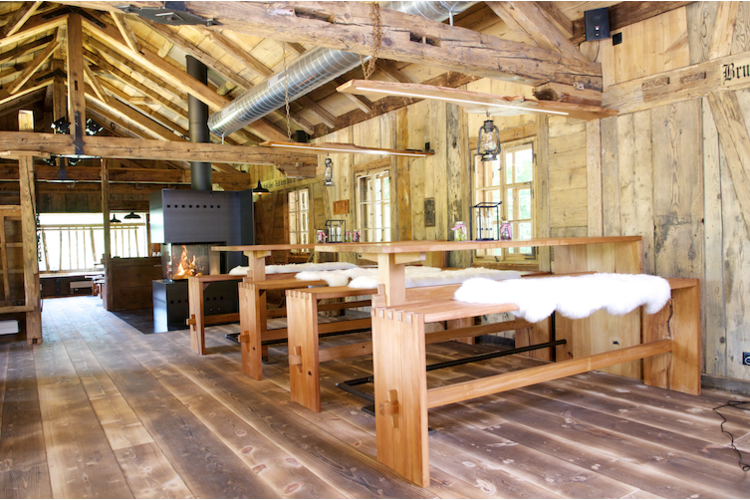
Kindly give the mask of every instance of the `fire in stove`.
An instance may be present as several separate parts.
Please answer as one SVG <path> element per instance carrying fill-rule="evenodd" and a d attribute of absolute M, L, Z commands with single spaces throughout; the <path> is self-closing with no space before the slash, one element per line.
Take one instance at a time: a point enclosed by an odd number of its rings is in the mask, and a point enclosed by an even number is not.
<path fill-rule="evenodd" d="M 182 250 L 179 262 L 175 274 L 173 275 L 173 279 L 184 279 L 188 277 L 199 277 L 204 274 L 198 271 L 196 263 L 196 255 L 192 255 L 192 259 L 189 258 L 187 247 L 182 244 Z"/>
<path fill-rule="evenodd" d="M 195 277 L 210 274 L 210 257 L 209 259 L 210 244 L 162 244 L 162 253 L 163 278 L 174 280 L 184 280 L 191 276 Z"/>

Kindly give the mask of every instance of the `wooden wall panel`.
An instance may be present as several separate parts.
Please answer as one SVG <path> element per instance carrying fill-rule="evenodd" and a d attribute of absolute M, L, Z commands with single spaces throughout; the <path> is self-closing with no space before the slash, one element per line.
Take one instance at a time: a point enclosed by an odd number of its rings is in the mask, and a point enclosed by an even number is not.
<path fill-rule="evenodd" d="M 575 236 L 587 234 L 588 218 L 587 163 L 587 145 L 586 122 L 562 117 L 549 117 L 548 157 L 549 169 L 549 220 L 551 236 Z"/>
<path fill-rule="evenodd" d="M 656 274 L 668 277 L 703 278 L 703 197 L 701 100 L 693 100 L 652 109 L 654 180 L 654 213 L 656 225 L 655 244 Z"/>
<path fill-rule="evenodd" d="M 718 2 L 712 1 L 699 1 L 686 6 L 689 53 L 689 60 L 691 65 L 709 60 L 710 45 L 718 8 Z"/>

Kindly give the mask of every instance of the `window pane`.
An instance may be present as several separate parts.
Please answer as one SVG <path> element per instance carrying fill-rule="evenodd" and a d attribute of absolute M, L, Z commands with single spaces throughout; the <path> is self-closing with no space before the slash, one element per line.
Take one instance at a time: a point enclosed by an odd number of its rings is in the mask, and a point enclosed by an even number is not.
<path fill-rule="evenodd" d="M 501 164 L 499 160 L 490 163 L 489 165 L 491 169 L 491 184 L 489 185 L 496 186 L 500 186 L 502 178 L 501 177 Z"/>
<path fill-rule="evenodd" d="M 288 193 L 289 207 L 289 212 L 293 212 L 297 210 L 296 203 L 296 192 L 293 191 Z"/>
<path fill-rule="evenodd" d="M 300 196 L 300 205 L 299 209 L 302 210 L 308 210 L 308 193 L 307 189 L 306 189 L 299 192 Z"/>
<path fill-rule="evenodd" d="M 507 207 L 507 215 L 508 219 L 518 218 L 515 215 L 514 208 L 513 189 L 510 188 L 506 190 L 506 196 L 505 203 Z"/>
<path fill-rule="evenodd" d="M 517 191 L 519 199 L 519 219 L 531 219 L 531 191 L 529 187 L 525 189 L 520 189 Z"/>
<path fill-rule="evenodd" d="M 521 222 L 517 224 L 513 224 L 517 227 L 515 228 L 518 232 L 518 237 L 514 233 L 514 237 L 521 239 L 530 239 L 532 236 L 532 230 L 530 222 Z"/>
<path fill-rule="evenodd" d="M 513 163 L 514 155 L 511 151 L 505 154 L 506 177 L 506 183 L 510 184 L 513 183 Z"/>
<path fill-rule="evenodd" d="M 289 222 L 290 232 L 296 232 L 298 231 L 297 222 L 297 215 L 296 213 L 292 213 L 289 218 Z"/>
<path fill-rule="evenodd" d="M 515 151 L 515 158 L 516 182 L 529 182 L 533 180 L 533 155 L 531 147 Z"/>
<path fill-rule="evenodd" d="M 309 230 L 308 227 L 308 213 L 309 212 L 305 211 L 304 212 L 300 212 L 300 231 L 306 232 Z"/>
<path fill-rule="evenodd" d="M 385 172 L 385 177 L 383 177 L 383 199 L 387 200 L 390 199 L 390 180 L 386 173 Z"/>
<path fill-rule="evenodd" d="M 387 203 L 383 205 L 383 220 L 382 227 L 389 227 L 391 218 L 390 206 L 391 205 Z"/>

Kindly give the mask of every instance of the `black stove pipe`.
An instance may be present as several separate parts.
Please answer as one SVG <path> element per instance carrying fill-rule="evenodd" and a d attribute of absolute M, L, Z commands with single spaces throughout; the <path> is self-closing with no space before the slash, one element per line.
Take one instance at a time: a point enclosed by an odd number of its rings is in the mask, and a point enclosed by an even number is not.
<path fill-rule="evenodd" d="M 199 142 L 206 143 L 210 142 L 210 136 L 208 126 L 208 106 L 204 103 L 192 95 L 188 94 L 189 137 L 191 142 Z M 207 162 L 190 162 L 191 168 L 191 188 L 194 190 L 205 190 L 210 191 L 212 188 L 212 174 L 211 163 Z M 207 84 L 207 67 L 198 60 L 187 54 L 186 59 L 187 73 L 194 78 L 203 84 Z"/>

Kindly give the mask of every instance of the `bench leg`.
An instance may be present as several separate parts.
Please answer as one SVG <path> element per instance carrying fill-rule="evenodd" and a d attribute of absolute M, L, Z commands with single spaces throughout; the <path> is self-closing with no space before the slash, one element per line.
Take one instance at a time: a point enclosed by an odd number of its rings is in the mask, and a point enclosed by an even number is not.
<path fill-rule="evenodd" d="M 377 448 L 377 459 L 420 487 L 429 487 L 429 469 L 427 399 L 424 315 L 408 314 L 373 308 L 373 355 Z"/>
<path fill-rule="evenodd" d="M 190 333 L 191 349 L 199 355 L 205 355 L 205 331 L 204 320 L 203 283 L 196 279 L 189 279 L 188 278 L 188 285 L 189 318 L 188 321 Z"/>
<path fill-rule="evenodd" d="M 249 283 L 241 283 L 239 287 L 240 307 L 240 327 L 241 333 L 240 338 L 242 367 L 243 373 L 257 380 L 262 380 L 261 339 L 263 324 L 263 312 L 264 304 L 258 288 Z"/>
<path fill-rule="evenodd" d="M 700 290 L 697 284 L 693 287 L 672 289 L 672 298 L 662 310 L 653 315 L 643 314 L 643 343 L 664 339 L 673 339 L 673 348 L 671 352 L 644 359 L 644 384 L 696 395 L 700 394 Z"/>
<path fill-rule="evenodd" d="M 320 391 L 319 352 L 319 341 L 317 300 L 311 294 L 301 293 L 294 290 L 287 290 L 287 309 L 290 381 L 290 390 L 292 400 L 315 412 L 321 412 Z"/>

